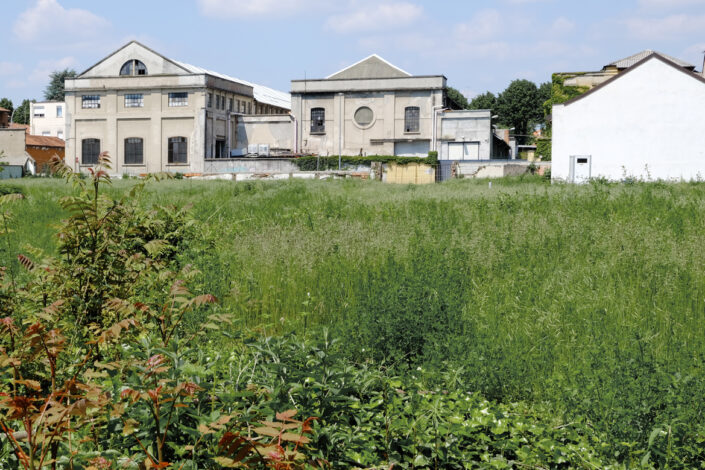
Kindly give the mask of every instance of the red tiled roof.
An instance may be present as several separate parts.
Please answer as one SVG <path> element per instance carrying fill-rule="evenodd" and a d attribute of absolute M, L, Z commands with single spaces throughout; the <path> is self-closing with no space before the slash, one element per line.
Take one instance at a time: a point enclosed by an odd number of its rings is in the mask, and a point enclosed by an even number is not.
<path fill-rule="evenodd" d="M 65 141 L 57 137 L 47 136 L 40 136 L 28 134 L 26 137 L 26 146 L 47 147 L 56 147 L 65 148 Z"/>

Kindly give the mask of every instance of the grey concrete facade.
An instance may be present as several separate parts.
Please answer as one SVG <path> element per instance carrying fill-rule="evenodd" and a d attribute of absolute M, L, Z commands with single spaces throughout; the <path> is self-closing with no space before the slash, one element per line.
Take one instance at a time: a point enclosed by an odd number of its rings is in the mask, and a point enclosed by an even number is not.
<path fill-rule="evenodd" d="M 490 110 L 464 110 L 444 112 L 440 114 L 439 160 L 490 160 L 493 156 L 493 133 L 491 121 L 492 114 Z"/>
<path fill-rule="evenodd" d="M 230 158 L 230 149 L 237 148 L 237 123 L 247 114 L 267 111 L 280 113 L 287 112 L 288 95 L 240 80 L 169 59 L 136 42 L 132 41 L 73 79 L 66 79 L 66 162 L 76 170 L 81 171 L 94 165 L 92 159 L 85 159 L 83 141 L 99 142 L 99 150 L 110 152 L 114 174 L 136 174 L 162 172 L 201 173 L 205 171 L 205 161 L 214 158 Z M 140 142 L 141 159 L 126 158 L 128 142 Z M 186 148 L 185 158 L 174 158 L 170 143 L 174 139 L 183 139 L 180 148 Z M 256 96 L 271 103 L 257 102 Z M 123 73 L 129 64 L 131 73 Z"/>
<path fill-rule="evenodd" d="M 434 146 L 436 113 L 443 108 L 446 79 L 443 75 L 429 76 L 412 76 L 376 56 L 372 56 L 324 79 L 302 80 L 293 80 L 291 85 L 292 111 L 296 121 L 296 150 L 304 154 L 333 155 L 402 155 L 425 156 Z M 413 113 L 414 125 L 409 126 L 408 112 Z"/>

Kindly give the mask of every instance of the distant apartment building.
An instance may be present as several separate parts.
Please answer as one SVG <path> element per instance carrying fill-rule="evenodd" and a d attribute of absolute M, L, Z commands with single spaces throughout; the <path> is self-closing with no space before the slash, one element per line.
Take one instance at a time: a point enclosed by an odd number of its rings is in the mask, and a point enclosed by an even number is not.
<path fill-rule="evenodd" d="M 30 103 L 30 134 L 38 136 L 64 138 L 66 123 L 66 106 L 65 102 L 51 101 Z"/>
<path fill-rule="evenodd" d="M 290 109 L 289 94 L 170 59 L 133 40 L 66 83 L 66 162 L 78 171 L 96 165 L 100 152 L 109 151 L 115 174 L 135 174 L 159 172 L 203 173 L 208 160 L 229 158 L 236 147 L 238 123 L 245 115 L 288 114 Z"/>

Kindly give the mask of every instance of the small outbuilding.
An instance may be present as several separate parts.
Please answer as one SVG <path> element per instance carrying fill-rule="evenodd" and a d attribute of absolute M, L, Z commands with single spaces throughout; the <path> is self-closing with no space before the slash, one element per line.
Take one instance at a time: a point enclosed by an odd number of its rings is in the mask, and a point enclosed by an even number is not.
<path fill-rule="evenodd" d="M 578 97 L 553 107 L 552 179 L 572 182 L 583 182 L 595 177 L 616 180 L 635 178 L 647 180 L 695 180 L 705 178 L 705 77 L 681 66 L 663 55 L 652 53 L 626 70 Z"/>

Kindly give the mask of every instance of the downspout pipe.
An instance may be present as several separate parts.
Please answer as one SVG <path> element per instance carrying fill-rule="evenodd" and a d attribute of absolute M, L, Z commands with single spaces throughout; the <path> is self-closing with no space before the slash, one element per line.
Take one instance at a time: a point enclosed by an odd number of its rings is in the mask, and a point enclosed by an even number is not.
<path fill-rule="evenodd" d="M 290 113 L 290 115 L 289 115 L 293 122 L 294 134 L 294 154 L 297 155 L 299 154 L 298 135 L 298 122 L 297 118 L 292 114 L 294 113 Z"/>
<path fill-rule="evenodd" d="M 433 128 L 432 131 L 432 143 L 431 150 L 437 152 L 437 119 L 438 113 L 444 109 L 444 106 L 441 105 L 432 107 L 433 116 L 432 123 Z"/>

